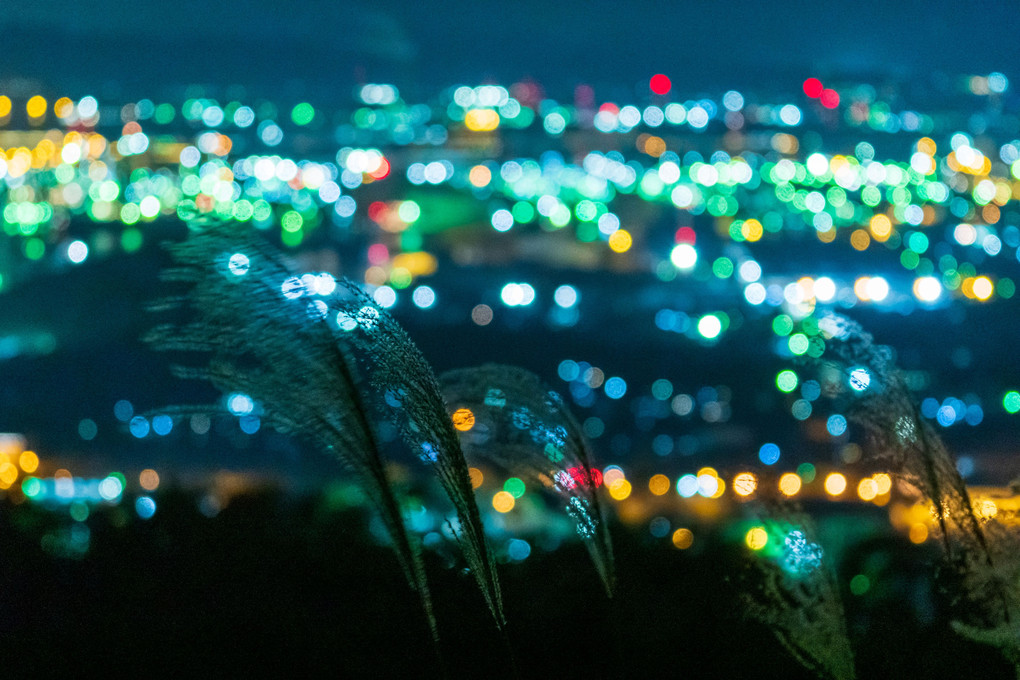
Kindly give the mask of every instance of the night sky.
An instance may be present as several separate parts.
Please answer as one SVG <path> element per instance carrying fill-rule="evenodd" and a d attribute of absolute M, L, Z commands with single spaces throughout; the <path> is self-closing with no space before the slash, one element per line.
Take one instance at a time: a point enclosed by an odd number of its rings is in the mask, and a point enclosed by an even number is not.
<path fill-rule="evenodd" d="M 624 2 L 551 3 L 538 0 L 436 4 L 382 0 L 378 2 L 310 2 L 288 5 L 263 1 L 210 3 L 199 0 L 124 3 L 113 0 L 90 2 L 13 0 L 0 7 L 0 30 L 5 42 L 0 77 L 35 77 L 50 85 L 77 90 L 118 85 L 131 92 L 190 83 L 239 84 L 273 95 L 287 89 L 324 100 L 347 98 L 349 84 L 363 80 L 393 82 L 409 93 L 421 88 L 423 95 L 454 82 L 510 81 L 530 76 L 556 91 L 582 82 L 626 92 L 656 71 L 668 72 L 681 88 L 748 87 L 789 90 L 807 74 L 845 76 L 863 80 L 889 76 L 926 83 L 932 73 L 1008 71 L 1020 55 L 1016 36 L 1020 21 L 1010 3 L 903 2 L 891 3 L 828 2 Z"/>

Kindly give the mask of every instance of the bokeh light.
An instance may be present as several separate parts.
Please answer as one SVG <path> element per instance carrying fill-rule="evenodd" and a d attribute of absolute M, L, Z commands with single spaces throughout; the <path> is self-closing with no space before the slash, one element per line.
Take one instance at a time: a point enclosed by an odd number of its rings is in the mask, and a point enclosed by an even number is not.
<path fill-rule="evenodd" d="M 846 478 L 842 473 L 834 472 L 826 476 L 824 483 L 824 486 L 826 493 L 832 496 L 839 496 L 846 490 L 847 484 Z"/>
<path fill-rule="evenodd" d="M 768 533 L 763 527 L 757 526 L 759 527 L 752 527 L 745 535 L 745 543 L 751 550 L 758 551 L 762 550 L 768 544 Z"/>
<path fill-rule="evenodd" d="M 516 501 L 515 497 L 510 493 L 504 490 L 496 493 L 492 499 L 492 505 L 495 510 L 500 513 L 508 513 L 514 508 Z"/>
<path fill-rule="evenodd" d="M 686 528 L 679 528 L 672 533 L 672 544 L 678 549 L 685 550 L 691 547 L 694 541 L 694 536 L 692 531 Z"/>

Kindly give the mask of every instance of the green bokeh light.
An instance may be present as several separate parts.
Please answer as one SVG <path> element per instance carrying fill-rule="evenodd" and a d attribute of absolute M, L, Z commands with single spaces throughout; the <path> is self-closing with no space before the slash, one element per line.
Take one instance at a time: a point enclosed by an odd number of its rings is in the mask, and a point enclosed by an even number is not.
<path fill-rule="evenodd" d="M 791 370 L 784 370 L 777 374 L 776 381 L 777 388 L 784 393 L 789 393 L 796 389 L 799 382 L 799 378 L 795 372 Z"/>
<path fill-rule="evenodd" d="M 852 594 L 858 596 L 865 594 L 870 588 L 870 581 L 866 575 L 858 574 L 851 579 L 849 586 Z"/>
<path fill-rule="evenodd" d="M 806 462 L 799 465 L 796 470 L 797 475 L 801 477 L 803 483 L 808 484 L 812 483 L 816 477 L 816 469 L 813 464 Z"/>
<path fill-rule="evenodd" d="M 773 321 L 772 326 L 774 333 L 779 336 L 788 336 L 792 331 L 794 326 L 792 318 L 784 313 L 776 317 Z"/>
<path fill-rule="evenodd" d="M 45 244 L 42 239 L 35 237 L 26 241 L 24 245 L 24 252 L 26 257 L 31 260 L 39 260 L 45 254 Z"/>
<path fill-rule="evenodd" d="M 141 248 L 143 241 L 143 237 L 141 231 L 135 228 L 128 228 L 123 231 L 121 235 L 121 246 L 125 252 L 135 252 Z"/>
<path fill-rule="evenodd" d="M 508 492 L 516 499 L 524 495 L 525 491 L 525 483 L 520 479 L 516 477 L 512 477 L 507 479 L 503 486 L 504 491 Z"/>
<path fill-rule="evenodd" d="M 25 495 L 30 498 L 34 498 L 39 495 L 42 491 L 43 486 L 41 480 L 35 477 L 26 477 L 22 483 L 22 490 Z"/>
<path fill-rule="evenodd" d="M 809 345 L 808 337 L 802 333 L 797 333 L 790 336 L 788 343 L 790 351 L 795 355 L 800 356 L 807 352 Z"/>
<path fill-rule="evenodd" d="M 515 203 L 511 211 L 514 221 L 518 223 L 527 223 L 532 221 L 535 217 L 536 212 L 534 206 L 530 203 L 526 201 L 520 201 Z"/>
<path fill-rule="evenodd" d="M 315 116 L 315 110 L 313 106 L 307 102 L 303 102 L 298 104 L 292 109 L 291 118 L 296 125 L 303 126 L 311 123 Z"/>
<path fill-rule="evenodd" d="M 281 218 L 281 227 L 286 232 L 296 232 L 300 231 L 303 225 L 304 221 L 302 217 L 298 212 L 292 210 L 286 212 Z"/>

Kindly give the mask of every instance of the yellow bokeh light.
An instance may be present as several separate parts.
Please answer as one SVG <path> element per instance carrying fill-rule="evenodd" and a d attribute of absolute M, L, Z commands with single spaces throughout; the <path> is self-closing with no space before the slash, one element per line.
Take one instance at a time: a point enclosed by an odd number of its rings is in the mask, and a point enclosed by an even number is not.
<path fill-rule="evenodd" d="M 833 496 L 837 496 L 843 493 L 847 486 L 847 481 L 844 475 L 835 472 L 830 474 L 825 478 L 824 487 L 827 493 Z"/>
<path fill-rule="evenodd" d="M 38 119 L 46 115 L 47 103 L 46 99 L 39 95 L 35 95 L 26 102 L 26 111 L 29 117 L 33 119 Z"/>
<path fill-rule="evenodd" d="M 757 220 L 752 218 L 745 221 L 741 226 L 741 234 L 748 242 L 755 242 L 761 239 L 764 232 L 762 224 Z"/>
<path fill-rule="evenodd" d="M 871 238 L 868 232 L 862 229 L 859 229 L 854 231 L 851 235 L 850 241 L 851 245 L 855 250 L 862 251 L 866 250 L 870 244 Z"/>
<path fill-rule="evenodd" d="M 477 165 L 472 167 L 469 173 L 469 181 L 474 187 L 479 188 L 485 187 L 491 182 L 492 174 L 489 168 L 483 165 Z"/>
<path fill-rule="evenodd" d="M 734 478 L 733 485 L 734 492 L 740 496 L 748 496 L 755 492 L 757 485 L 757 480 L 754 474 L 749 472 L 740 473 Z"/>
<path fill-rule="evenodd" d="M 0 463 L 0 481 L 7 487 L 13 484 L 16 480 L 18 476 L 18 470 L 15 466 L 8 462 Z"/>
<path fill-rule="evenodd" d="M 392 264 L 393 268 L 401 268 L 406 269 L 413 277 L 422 276 L 428 276 L 434 274 L 438 267 L 438 260 L 433 254 L 423 251 L 408 252 L 400 253 L 393 257 Z"/>
<path fill-rule="evenodd" d="M 686 528 L 680 528 L 672 533 L 672 541 L 675 547 L 682 550 L 692 547 L 694 537 L 692 532 Z"/>
<path fill-rule="evenodd" d="M 989 278 L 985 276 L 981 276 L 974 279 L 972 285 L 972 289 L 974 296 L 979 300 L 983 301 L 987 300 L 991 297 L 994 290 L 994 286 Z"/>
<path fill-rule="evenodd" d="M 995 194 L 994 201 L 996 205 L 1003 206 L 1013 198 L 1013 187 L 1009 182 L 1000 181 L 995 183 Z"/>
<path fill-rule="evenodd" d="M 466 112 L 464 120 L 465 125 L 469 130 L 479 132 L 492 131 L 499 127 L 500 121 L 500 116 L 496 111 L 489 109 L 472 109 Z"/>
<path fill-rule="evenodd" d="M 618 479 L 611 484 L 609 489 L 610 495 L 614 500 L 621 501 L 629 497 L 632 491 L 632 485 L 627 479 Z"/>
<path fill-rule="evenodd" d="M 139 483 L 142 488 L 148 491 L 155 491 L 158 487 L 160 483 L 160 478 L 157 472 L 153 469 L 144 469 L 139 475 Z"/>
<path fill-rule="evenodd" d="M 869 228 L 873 237 L 879 241 L 884 241 L 888 239 L 892 230 L 892 222 L 886 215 L 881 213 L 873 216 L 869 223 Z"/>
<path fill-rule="evenodd" d="M 56 155 L 57 148 L 54 142 L 47 138 L 43 138 L 32 151 L 32 167 L 38 169 L 44 167 L 49 160 Z"/>
<path fill-rule="evenodd" d="M 665 141 L 660 137 L 652 135 L 649 135 L 644 138 L 643 143 L 639 147 L 643 152 L 653 157 L 658 157 L 665 153 L 667 147 Z"/>
<path fill-rule="evenodd" d="M 98 158 L 105 150 L 107 146 L 107 141 L 101 134 L 93 134 L 88 137 L 88 155 L 92 158 Z M 93 163 L 92 167 L 100 166 L 105 169 L 105 164 L 101 162 L 97 163 Z M 90 166 L 90 177 L 92 169 Z"/>
<path fill-rule="evenodd" d="M 22 470 L 27 473 L 33 473 L 38 469 L 39 463 L 39 457 L 35 452 L 28 450 L 22 452 L 18 459 L 18 463 Z"/>
<path fill-rule="evenodd" d="M 917 151 L 932 156 L 936 153 L 937 147 L 936 143 L 930 137 L 924 137 L 917 141 Z"/>
<path fill-rule="evenodd" d="M 497 512 L 506 513 L 510 511 L 514 508 L 516 500 L 513 495 L 506 491 L 499 491 L 493 496 L 492 503 L 493 507 Z"/>
<path fill-rule="evenodd" d="M 745 536 L 745 541 L 748 547 L 756 551 L 764 548 L 768 541 L 768 535 L 765 529 L 759 526 L 760 527 L 754 527 L 747 532 Z"/>
<path fill-rule="evenodd" d="M 12 108 L 12 103 L 9 97 L 5 95 L 0 95 L 0 118 L 5 118 L 10 115 Z"/>
<path fill-rule="evenodd" d="M 625 252 L 631 248 L 633 241 L 631 234 L 627 231 L 623 229 L 619 229 L 610 235 L 608 242 L 609 246 L 614 252 L 621 253 Z"/>
<path fill-rule="evenodd" d="M 878 495 L 876 481 L 872 478 L 865 478 L 860 481 L 857 488 L 857 493 L 860 498 L 865 501 L 871 501 Z"/>
<path fill-rule="evenodd" d="M 870 277 L 865 276 L 857 279 L 854 284 L 854 294 L 862 301 L 867 301 L 871 299 L 868 293 L 868 285 L 870 281 Z"/>
<path fill-rule="evenodd" d="M 781 493 L 787 496 L 794 496 L 801 490 L 802 482 L 800 476 L 795 473 L 785 473 L 780 477 L 778 486 Z"/>
<path fill-rule="evenodd" d="M 67 97 L 61 97 L 55 102 L 53 107 L 54 113 L 57 117 L 62 119 L 71 115 L 75 109 L 73 101 Z"/>
<path fill-rule="evenodd" d="M 656 474 L 650 478 L 648 485 L 651 493 L 657 496 L 665 495 L 670 490 L 671 484 L 670 480 L 666 475 L 660 474 Z"/>
<path fill-rule="evenodd" d="M 883 473 L 878 473 L 872 477 L 876 485 L 876 491 L 878 495 L 884 495 L 890 493 L 892 486 L 892 480 L 889 474 Z"/>
<path fill-rule="evenodd" d="M 475 423 L 475 417 L 472 411 L 466 408 L 461 408 L 454 412 L 452 416 L 453 426 L 459 431 L 465 432 L 471 430 Z"/>
<path fill-rule="evenodd" d="M 482 484 L 484 480 L 484 476 L 481 470 L 477 468 L 471 467 L 468 471 L 471 485 L 473 489 L 479 488 Z"/>
<path fill-rule="evenodd" d="M 909 530 L 909 538 L 913 543 L 918 544 L 922 543 L 928 538 L 929 532 L 928 527 L 922 523 L 913 523 Z"/>

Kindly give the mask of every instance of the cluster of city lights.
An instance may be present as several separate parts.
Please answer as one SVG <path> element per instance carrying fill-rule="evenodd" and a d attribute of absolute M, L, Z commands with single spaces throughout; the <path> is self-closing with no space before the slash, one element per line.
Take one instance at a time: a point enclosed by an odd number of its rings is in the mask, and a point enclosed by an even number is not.
<path fill-rule="evenodd" d="M 910 315 L 954 305 L 1007 304 L 1016 294 L 1014 269 L 1020 256 L 1020 140 L 1000 114 L 1010 83 L 1000 72 L 967 78 L 968 115 L 900 109 L 868 85 L 805 79 L 795 95 L 767 101 L 751 92 L 728 90 L 714 97 L 683 98 L 665 73 L 650 78 L 646 95 L 630 101 L 600 101 L 591 88 L 579 87 L 570 103 L 547 98 L 533 83 L 454 85 L 427 102 L 407 102 L 395 85 L 372 83 L 359 88 L 350 111 L 327 111 L 310 102 L 222 102 L 204 94 L 177 101 L 100 102 L 96 97 L 0 96 L 0 199 L 3 235 L 15 255 L 0 262 L 0 295 L 53 268 L 87 267 L 95 259 L 139 252 L 169 224 L 205 216 L 241 222 L 292 249 L 356 243 L 361 266 L 356 272 L 379 307 L 433 312 L 454 297 L 429 278 L 447 261 L 501 266 L 508 251 L 562 267 L 552 285 L 529 273 L 503 271 L 471 301 L 470 320 L 478 327 L 543 311 L 554 329 L 578 325 L 600 301 L 572 275 L 586 270 L 638 273 L 659 284 L 706 292 L 690 303 L 659 296 L 646 321 L 671 339 L 679 335 L 708 348 L 723 343 L 750 317 L 770 320 L 769 350 L 783 360 L 822 357 L 830 337 L 818 320 L 827 310 L 859 307 Z M 762 467 L 724 476 L 713 467 L 648 477 L 647 486 L 615 464 L 598 471 L 607 495 L 622 507 L 673 496 L 692 501 L 765 497 L 814 497 L 885 505 L 890 502 L 891 478 L 881 473 L 853 480 L 839 470 L 821 474 L 809 463 L 774 474 L 786 461 L 778 443 L 764 442 L 747 451 Z M 636 419 L 695 418 L 712 425 L 730 421 L 732 390 L 722 384 L 683 391 L 666 377 L 646 386 L 610 365 L 565 358 L 556 369 L 572 402 L 584 410 L 581 429 L 594 442 L 605 435 L 608 416 L 595 408 L 629 402 Z M 0 451 L 0 491 L 35 502 L 68 506 L 76 521 L 97 504 L 120 504 L 129 484 L 121 474 L 82 480 L 61 469 L 39 477 L 40 460 L 22 443 Z M 858 461 L 845 414 L 821 412 L 822 386 L 796 366 L 774 373 L 780 403 L 797 422 L 816 423 L 845 463 Z M 140 441 L 186 431 L 201 437 L 212 427 L 209 415 L 143 415 L 124 399 L 113 410 L 124 431 Z M 991 402 L 963 392 L 925 397 L 920 413 L 943 427 L 982 424 Z M 530 491 L 520 477 L 509 477 L 488 495 L 487 508 L 505 521 L 528 512 Z M 260 407 L 247 394 L 233 393 L 222 402 L 245 436 L 261 432 Z M 283 282 L 282 297 L 300 289 L 327 295 L 337 283 L 332 274 L 317 272 Z M 650 430 L 651 452 L 658 458 L 691 453 L 690 439 Z M 153 517 L 159 474 L 145 470 L 134 506 L 139 518 Z M 750 549 L 801 544 L 789 532 L 777 538 L 760 526 L 745 534 Z M 653 531 L 685 550 L 694 542 L 692 529 L 659 523 Z M 926 523 L 897 508 L 910 539 L 920 543 L 928 536 Z M 0 337 L 0 361 L 29 350 L 25 337 Z M 842 255 L 853 265 L 838 272 L 819 263 L 818 251 Z M 851 390 L 866 391 L 873 377 L 864 367 L 846 377 Z M 514 561 L 530 555 L 529 543 L 514 537 L 503 547 Z M 251 263 L 237 252 L 227 262 L 230 275 L 245 276 Z M 1003 412 L 1020 413 L 1020 393 L 1000 393 Z M 82 441 L 94 440 L 99 425 L 86 417 L 77 426 Z M 457 411 L 453 426 L 469 431 L 475 415 Z M 474 488 L 496 476 L 471 468 Z"/>
<path fill-rule="evenodd" d="M 147 100 L 111 107 L 90 96 L 49 100 L 38 94 L 24 101 L 25 117 L 12 116 L 17 104 L 5 95 L 0 102 L 7 128 L 25 127 L 0 160 L 5 200 L 4 230 L 30 262 L 51 256 L 75 265 L 118 248 L 130 252 L 142 246 L 149 223 L 167 216 L 217 215 L 277 232 L 283 243 L 296 248 L 317 229 L 363 223 L 362 213 L 394 254 L 420 251 L 424 234 L 446 226 L 431 198 L 376 201 L 359 210 L 358 192 L 379 181 L 395 182 L 390 194 L 447 187 L 471 202 L 484 193 L 495 206 L 483 222 L 466 215 L 469 224 L 504 232 L 536 226 L 549 232 L 569 228 L 580 242 L 604 241 L 611 253 L 624 254 L 649 245 L 640 236 L 648 227 L 632 217 L 626 196 L 669 205 L 692 216 L 711 216 L 718 236 L 737 244 L 811 235 L 824 243 L 843 243 L 858 251 L 884 247 L 899 253 L 901 265 L 914 277 L 905 287 L 879 276 L 838 282 L 823 274 L 817 293 L 808 278 L 766 282 L 729 258 L 704 259 L 690 229 L 677 231 L 675 246 L 665 253 L 651 253 L 659 277 L 696 276 L 702 268 L 721 279 L 733 277 L 750 304 L 793 297 L 801 307 L 830 302 L 896 304 L 906 295 L 925 305 L 949 295 L 979 301 L 1014 295 L 1014 281 L 978 269 L 986 259 L 1020 248 L 1020 230 L 1004 212 L 1018 188 L 1020 140 L 1004 140 L 997 149 L 981 149 L 975 132 L 939 128 L 946 117 L 891 112 L 867 86 L 846 87 L 843 96 L 812 77 L 802 87 L 807 101 L 771 107 L 733 90 L 718 98 L 638 106 L 582 100 L 569 106 L 536 96 L 528 86 L 453 87 L 430 104 L 407 104 L 394 86 L 373 84 L 358 92 L 362 105 L 336 128 L 334 137 L 377 139 L 379 145 L 343 145 L 328 157 L 294 158 L 278 153 L 289 134 L 311 134 L 328 115 L 305 101 L 286 109 L 267 102 L 254 106 L 199 97 L 177 105 Z M 834 123 L 852 131 L 917 136 L 907 159 L 878 160 L 875 145 L 861 140 L 848 152 L 803 151 L 797 132 L 804 125 L 815 99 L 821 121 L 831 109 L 845 112 Z M 533 130 L 550 150 L 531 158 L 498 158 L 481 136 L 468 154 L 441 152 L 450 143 L 481 135 L 530 133 L 540 118 L 543 126 Z M 384 258 L 366 282 L 403 288 L 420 273 Z M 589 130 L 592 150 L 575 162 L 554 149 L 565 128 Z M 635 154 L 597 150 L 602 134 L 635 134 Z M 738 152 L 691 149 L 682 155 L 670 148 L 707 147 L 733 131 L 744 132 Z M 66 237 L 68 223 L 84 219 L 96 226 L 75 238 Z M 656 96 L 669 97 L 668 77 L 656 75 L 649 87 Z M 1009 86 L 999 73 L 983 78 L 991 95 Z M 658 137 L 662 125 L 682 126 Z M 768 113 L 796 108 L 797 116 Z M 253 145 L 266 151 L 240 153 Z"/>
<path fill-rule="evenodd" d="M 64 467 L 54 469 L 29 448 L 23 436 L 0 432 L 0 490 L 13 502 L 19 504 L 27 501 L 67 513 L 75 522 L 84 523 L 96 507 L 113 507 L 121 504 L 129 487 L 129 481 L 122 472 L 113 472 L 101 478 L 76 477 Z M 137 485 L 139 492 L 134 499 L 134 509 L 138 517 L 144 520 L 150 519 L 156 513 L 156 502 L 151 494 L 160 487 L 160 476 L 156 470 L 147 467 L 138 474 Z M 51 473 L 44 477 L 43 471 Z"/>

